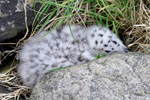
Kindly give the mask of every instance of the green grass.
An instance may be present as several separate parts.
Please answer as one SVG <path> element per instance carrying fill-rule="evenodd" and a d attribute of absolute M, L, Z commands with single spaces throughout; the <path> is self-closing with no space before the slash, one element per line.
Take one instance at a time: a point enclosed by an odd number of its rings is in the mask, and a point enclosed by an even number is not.
<path fill-rule="evenodd" d="M 98 53 L 99 54 L 95 57 L 98 59 L 99 58 L 101 58 L 108 55 L 104 54 Z"/>
<path fill-rule="evenodd" d="M 62 68 L 57 68 L 49 70 L 47 71 L 55 71 L 67 68 L 68 67 L 60 67 Z"/>
<path fill-rule="evenodd" d="M 55 0 L 49 0 L 51 1 L 45 0 L 41 0 L 43 1 L 38 1 L 43 4 L 42 8 L 38 11 L 39 12 L 34 14 L 36 15 L 35 20 L 33 26 L 33 31 L 37 30 L 39 31 L 43 29 L 49 25 L 51 25 L 50 28 L 53 26 L 54 27 L 52 30 L 56 28 L 57 26 L 61 26 L 63 24 L 77 24 L 84 25 L 84 24 L 88 26 L 90 24 L 100 24 L 112 29 L 117 35 L 118 33 L 118 29 L 125 29 L 127 26 L 133 24 L 131 23 L 135 23 L 135 17 L 134 15 L 135 11 L 134 11 L 136 7 L 135 6 L 137 0 L 135 0 L 132 2 L 129 0 L 85 0 L 82 2 L 80 1 L 75 7 L 76 0 L 66 0 L 59 2 L 55 2 Z M 82 17 L 80 18 L 85 17 L 90 18 L 90 20 L 86 20 L 82 22 L 75 22 L 74 18 L 75 18 L 79 19 L 78 15 L 80 15 Z M 87 10 L 84 6 L 87 6 L 88 8 Z M 74 20 L 72 21 L 70 23 L 70 20 Z"/>

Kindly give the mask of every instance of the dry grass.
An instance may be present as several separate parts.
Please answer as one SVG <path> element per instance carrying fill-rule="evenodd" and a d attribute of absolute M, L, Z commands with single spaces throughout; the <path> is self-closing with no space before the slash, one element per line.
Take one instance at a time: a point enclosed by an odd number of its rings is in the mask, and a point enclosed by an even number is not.
<path fill-rule="evenodd" d="M 29 95 L 31 91 L 31 89 L 27 87 L 22 85 L 23 84 L 19 84 L 21 83 L 20 78 L 16 72 L 14 70 L 16 69 L 17 65 L 15 66 L 6 72 L 7 73 L 0 74 L 0 82 L 1 80 L 0 85 L 1 85 L 6 88 L 11 92 L 7 93 L 0 93 L 0 100 L 10 100 L 14 99 L 15 100 L 19 100 L 20 96 L 23 96 L 25 99 L 26 100 L 29 98 Z"/>
<path fill-rule="evenodd" d="M 81 25 L 86 26 L 93 24 L 101 24 L 112 29 L 113 29 L 114 32 L 118 32 L 121 28 L 121 32 L 124 37 L 124 41 L 125 43 L 131 51 L 139 52 L 150 53 L 150 10 L 148 7 L 150 2 L 148 1 L 143 2 L 143 0 L 137 0 L 135 4 L 133 0 L 121 0 L 125 2 L 123 3 L 118 4 L 119 0 L 113 1 L 115 0 L 99 0 L 101 1 L 96 0 L 96 3 L 92 2 L 94 0 L 76 0 L 74 3 L 73 0 L 69 0 L 69 3 L 68 1 L 62 2 L 53 2 L 51 6 L 53 10 L 47 11 L 42 9 L 48 9 L 48 7 L 49 3 L 43 3 L 43 5 L 39 11 L 38 11 L 33 24 L 33 28 L 31 36 L 36 33 L 36 32 L 44 29 L 45 30 L 52 29 L 52 30 L 59 26 L 63 24 L 77 24 Z M 19 100 L 20 96 L 22 96 L 28 99 L 31 89 L 27 87 L 22 85 L 20 78 L 16 72 L 16 69 L 17 65 L 13 66 L 12 66 L 10 70 L 2 74 L 0 74 L 0 85 L 2 85 L 8 88 L 11 92 L 6 94 L 0 94 L 0 99 L 3 100 L 8 100 L 13 98 L 15 100 Z M 3 52 L 1 52 L 0 56 L 0 62 L 3 63 L 2 60 L 7 58 L 7 56 L 11 54 L 16 52 L 29 38 L 27 38 L 28 32 L 28 28 L 27 31 L 25 35 L 19 42 L 15 43 L 8 43 L 10 45 L 15 45 L 13 50 L 7 50 Z M 1 43 L 0 45 L 7 45 L 7 43 L 5 44 L 6 43 Z M 25 19 L 26 24 L 27 20 Z M 125 6 L 120 6 L 123 5 Z M 57 10 L 54 9 L 56 8 Z"/>
<path fill-rule="evenodd" d="M 141 1 L 139 5 L 138 6 L 139 9 L 135 12 L 135 16 L 136 16 L 135 20 L 135 24 L 131 25 L 126 31 L 125 33 L 126 33 L 128 37 L 127 38 L 126 42 L 128 42 L 129 46 L 128 44 L 128 48 L 129 48 L 133 51 L 137 51 L 146 53 L 150 53 L 150 9 L 145 5 L 144 5 L 142 1 Z"/>

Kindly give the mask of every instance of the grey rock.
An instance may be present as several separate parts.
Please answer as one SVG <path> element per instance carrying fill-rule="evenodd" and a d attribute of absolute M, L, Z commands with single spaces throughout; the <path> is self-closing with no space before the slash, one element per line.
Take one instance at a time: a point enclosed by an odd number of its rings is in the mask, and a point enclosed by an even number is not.
<path fill-rule="evenodd" d="M 24 12 L 23 5 L 24 0 L 1 0 L 0 3 L 0 42 L 5 41 L 3 40 L 9 39 L 17 35 L 17 33 L 18 33 L 26 29 L 25 24 L 25 16 Z M 32 5 L 32 3 L 28 3 L 27 14 L 28 26 L 32 25 L 33 19 L 34 19 L 34 15 L 33 10 L 29 9 L 28 8 L 30 8 L 30 6 L 29 5 L 31 5 Z M 40 6 L 39 7 L 38 5 L 36 10 L 38 10 Z"/>
<path fill-rule="evenodd" d="M 6 94 L 7 93 L 11 93 L 11 91 L 9 90 L 7 90 L 9 89 L 2 85 L 1 84 L 0 82 L 0 94 L 5 93 Z"/>
<path fill-rule="evenodd" d="M 124 54 L 118 54 L 104 57 L 100 59 L 81 65 L 74 67 L 72 67 L 57 71 L 48 73 L 33 89 L 31 96 L 31 100 L 150 100 L 150 55 L 141 53 L 126 53 Z"/>

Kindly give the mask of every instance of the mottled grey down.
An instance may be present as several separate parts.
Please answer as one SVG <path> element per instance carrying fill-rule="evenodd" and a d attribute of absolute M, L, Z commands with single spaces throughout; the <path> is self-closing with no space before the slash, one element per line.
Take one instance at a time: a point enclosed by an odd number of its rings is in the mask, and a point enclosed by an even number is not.
<path fill-rule="evenodd" d="M 54 30 L 50 33 L 49 34 L 42 38 L 41 37 L 47 33 L 49 33 L 47 31 L 43 31 L 30 38 L 28 42 L 24 44 L 24 45 L 18 54 L 18 58 L 20 59 L 20 64 L 18 68 L 18 72 L 22 79 L 25 85 L 32 87 L 45 75 L 48 71 L 49 70 L 62 67 L 68 67 L 77 65 L 88 62 L 88 61 L 96 59 L 96 57 L 98 53 L 111 54 L 122 52 L 126 52 L 127 50 L 126 46 L 124 45 L 120 39 L 118 39 L 114 33 L 108 29 L 102 26 L 92 25 L 94 26 L 87 27 L 71 25 L 71 31 L 70 33 L 70 29 L 67 25 L 65 26 L 64 26 Z"/>

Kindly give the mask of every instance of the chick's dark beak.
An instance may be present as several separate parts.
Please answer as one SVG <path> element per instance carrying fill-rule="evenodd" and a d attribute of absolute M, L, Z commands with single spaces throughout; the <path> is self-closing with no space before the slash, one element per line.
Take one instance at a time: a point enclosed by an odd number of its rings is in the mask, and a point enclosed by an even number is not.
<path fill-rule="evenodd" d="M 124 48 L 125 53 L 126 52 L 129 52 L 129 49 L 128 48 Z"/>

